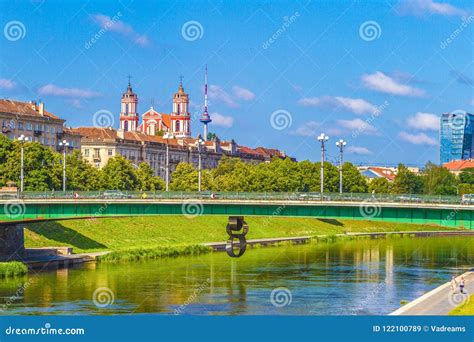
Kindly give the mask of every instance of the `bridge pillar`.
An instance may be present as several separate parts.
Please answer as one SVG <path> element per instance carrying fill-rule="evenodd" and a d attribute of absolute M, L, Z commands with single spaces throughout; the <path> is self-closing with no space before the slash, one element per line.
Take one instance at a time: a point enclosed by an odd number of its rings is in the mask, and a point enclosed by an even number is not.
<path fill-rule="evenodd" d="M 6 261 L 23 259 L 25 255 L 24 238 L 24 227 L 20 224 L 9 224 L 7 225 L 0 225 L 0 261 Z"/>

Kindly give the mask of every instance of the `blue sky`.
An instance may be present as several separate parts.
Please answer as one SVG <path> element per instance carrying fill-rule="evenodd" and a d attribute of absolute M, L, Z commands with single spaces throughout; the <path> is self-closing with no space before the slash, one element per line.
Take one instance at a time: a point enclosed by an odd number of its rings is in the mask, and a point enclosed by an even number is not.
<path fill-rule="evenodd" d="M 327 155 L 330 161 L 337 161 L 336 141 L 341 137 L 348 142 L 345 158 L 356 163 L 377 164 L 402 162 L 419 165 L 429 161 L 439 162 L 438 118 L 441 113 L 459 110 L 474 111 L 474 2 L 418 0 L 408 1 L 132 1 L 31 1 L 0 1 L 0 24 L 4 31 L 0 39 L 0 97 L 22 100 L 42 100 L 48 110 L 66 119 L 69 126 L 93 126 L 93 114 L 104 109 L 114 114 L 117 128 L 121 93 L 125 90 L 129 73 L 133 87 L 139 96 L 139 112 L 143 113 L 153 104 L 159 111 L 170 112 L 172 96 L 182 74 L 185 90 L 190 94 L 192 114 L 199 115 L 203 101 L 203 81 L 205 64 L 209 67 L 211 124 L 209 130 L 226 139 L 234 138 L 241 145 L 276 147 L 299 159 L 319 160 L 320 153 L 316 136 L 323 132 L 330 136 Z M 202 125 L 195 119 L 192 124 L 193 136 L 202 131 Z"/>

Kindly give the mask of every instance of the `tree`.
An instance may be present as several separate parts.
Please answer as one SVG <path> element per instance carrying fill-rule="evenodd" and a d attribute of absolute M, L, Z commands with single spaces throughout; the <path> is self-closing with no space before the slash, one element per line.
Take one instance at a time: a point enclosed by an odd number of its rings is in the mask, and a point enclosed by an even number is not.
<path fill-rule="evenodd" d="M 120 155 L 110 158 L 107 163 L 101 171 L 101 187 L 104 191 L 106 189 L 123 190 L 138 190 L 140 184 L 137 175 L 133 166 L 131 162 Z"/>
<path fill-rule="evenodd" d="M 192 165 L 188 163 L 179 163 L 176 168 L 172 175 L 172 181 L 170 185 L 171 190 L 180 191 L 198 191 L 198 170 L 194 169 Z M 212 178 L 211 171 L 203 168 L 201 177 L 202 182 L 201 186 L 201 190 L 210 190 L 212 183 Z"/>
<path fill-rule="evenodd" d="M 209 132 L 208 132 L 207 136 L 207 140 L 210 141 L 215 140 L 213 139 L 217 138 L 217 135 L 215 133 Z"/>
<path fill-rule="evenodd" d="M 431 195 L 456 195 L 457 192 L 455 176 L 449 172 L 449 170 L 441 166 L 436 165 L 432 163 L 427 163 L 422 177 L 424 186 L 423 193 Z"/>
<path fill-rule="evenodd" d="M 67 181 L 66 188 L 67 190 L 86 191 L 98 190 L 100 187 L 100 174 L 99 170 L 95 168 L 83 158 L 81 153 L 79 150 L 75 150 L 66 155 L 66 175 Z M 63 165 L 63 155 L 58 153 L 59 154 L 55 154 L 53 171 L 55 176 L 54 181 L 55 184 L 54 189 L 62 189 Z"/>
<path fill-rule="evenodd" d="M 378 178 L 376 178 L 371 180 L 368 185 L 368 190 L 370 193 L 374 192 L 377 194 L 387 194 L 392 192 L 392 188 L 391 190 L 392 185 L 386 178 L 382 177 Z"/>
<path fill-rule="evenodd" d="M 37 142 L 29 142 L 24 144 L 24 187 L 25 191 L 45 191 L 50 190 L 58 186 L 57 178 L 53 171 L 53 167 L 58 153 L 55 152 Z M 3 178 L 10 181 L 20 184 L 20 175 L 21 143 L 17 141 L 13 141 L 9 150 L 6 161 L 3 165 Z"/>
<path fill-rule="evenodd" d="M 367 182 L 365 178 L 353 164 L 349 162 L 344 163 L 342 168 L 343 178 L 343 192 L 359 193 L 363 193 L 367 192 L 368 187 Z M 338 183 L 339 185 L 339 178 Z"/>
<path fill-rule="evenodd" d="M 8 179 L 7 177 L 6 168 L 5 170 L 7 160 L 9 153 L 12 149 L 12 141 L 8 139 L 5 135 L 1 134 L 0 135 L 0 186 L 4 186 L 6 185 L 8 181 L 15 181 L 12 179 Z"/>
<path fill-rule="evenodd" d="M 152 168 L 147 163 L 143 162 L 138 165 L 138 169 L 136 169 L 137 178 L 139 183 L 139 190 L 144 191 L 151 191 L 160 190 L 164 188 L 164 181 L 159 177 L 154 176 L 154 172 Z"/>
<path fill-rule="evenodd" d="M 474 185 L 474 168 L 466 168 L 460 173 L 459 178 L 459 182 L 465 184 L 469 184 Z"/>
<path fill-rule="evenodd" d="M 397 174 L 394 180 L 392 188 L 392 192 L 396 194 L 420 194 L 423 190 L 423 180 L 418 176 L 412 172 L 403 164 L 399 164 Z"/>

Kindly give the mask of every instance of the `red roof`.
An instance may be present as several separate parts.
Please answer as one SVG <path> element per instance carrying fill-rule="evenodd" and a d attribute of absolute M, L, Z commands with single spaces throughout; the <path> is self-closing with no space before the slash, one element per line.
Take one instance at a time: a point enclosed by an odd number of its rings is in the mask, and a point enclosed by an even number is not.
<path fill-rule="evenodd" d="M 393 170 L 386 168 L 374 167 L 370 167 L 369 169 L 380 176 L 381 177 L 383 177 L 390 181 L 394 181 L 396 174 Z"/>
<path fill-rule="evenodd" d="M 463 170 L 467 168 L 474 168 L 474 160 L 470 159 L 471 160 L 454 160 L 443 164 L 444 167 L 451 171 L 459 171 Z"/>
<path fill-rule="evenodd" d="M 60 118 L 45 110 L 44 111 L 43 115 L 39 113 L 40 104 L 24 102 L 17 101 L 5 99 L 0 99 L 0 112 L 7 113 L 22 115 L 35 116 L 40 117 L 44 117 L 52 119 L 60 120 Z M 42 105 L 44 109 L 44 104 L 42 104 Z"/>

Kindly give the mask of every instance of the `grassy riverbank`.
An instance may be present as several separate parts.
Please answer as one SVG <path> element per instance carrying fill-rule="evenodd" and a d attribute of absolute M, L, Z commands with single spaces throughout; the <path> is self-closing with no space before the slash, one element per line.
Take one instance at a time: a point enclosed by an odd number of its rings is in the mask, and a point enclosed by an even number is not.
<path fill-rule="evenodd" d="M 0 278 L 19 276 L 21 276 L 27 273 L 28 269 L 26 265 L 21 262 L 13 261 L 11 262 L 0 262 Z"/>
<path fill-rule="evenodd" d="M 133 248 L 114 251 L 112 252 L 98 257 L 98 260 L 102 262 L 115 262 L 145 260 L 162 258 L 163 257 L 167 257 L 188 256 L 205 254 L 210 253 L 212 248 L 201 245 L 184 245 L 182 246 L 163 246 L 143 248 Z"/>
<path fill-rule="evenodd" d="M 474 315 L 474 295 L 471 295 L 467 301 L 462 305 L 461 305 L 454 309 L 448 314 L 450 315 L 460 315 L 467 316 Z"/>
<path fill-rule="evenodd" d="M 25 247 L 69 246 L 73 247 L 75 253 L 92 251 L 119 250 L 134 248 L 147 248 L 161 246 L 191 245 L 207 242 L 225 241 L 227 237 L 225 229 L 227 222 L 228 216 L 199 216 L 191 219 L 183 216 L 169 216 L 113 218 L 107 218 L 92 220 L 67 220 L 36 223 L 27 225 L 25 231 Z M 432 225 L 427 225 L 350 220 L 344 220 L 330 219 L 247 216 L 246 220 L 250 228 L 247 239 L 253 239 L 277 237 L 328 235 L 341 234 L 347 232 L 417 231 L 422 230 L 444 230 L 453 229 Z"/>

